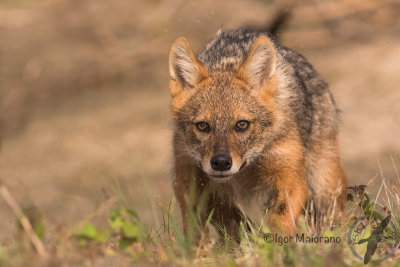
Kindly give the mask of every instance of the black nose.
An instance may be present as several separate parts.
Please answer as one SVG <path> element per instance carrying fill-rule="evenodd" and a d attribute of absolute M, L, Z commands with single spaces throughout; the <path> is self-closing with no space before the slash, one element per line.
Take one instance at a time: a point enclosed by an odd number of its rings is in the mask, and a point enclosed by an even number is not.
<path fill-rule="evenodd" d="M 226 171 L 231 169 L 232 165 L 232 160 L 230 156 L 226 154 L 220 154 L 213 156 L 211 159 L 211 165 L 213 170 L 218 171 Z"/>

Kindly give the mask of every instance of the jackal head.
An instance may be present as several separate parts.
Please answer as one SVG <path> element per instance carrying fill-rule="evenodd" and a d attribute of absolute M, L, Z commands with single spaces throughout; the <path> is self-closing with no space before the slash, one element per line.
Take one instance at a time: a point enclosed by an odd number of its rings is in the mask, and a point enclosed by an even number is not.
<path fill-rule="evenodd" d="M 169 64 L 171 80 L 170 87 L 172 98 L 172 111 L 177 133 L 184 142 L 184 153 L 194 162 L 210 177 L 220 181 L 224 181 L 238 173 L 244 168 L 258 159 L 263 152 L 270 134 L 274 118 L 274 98 L 276 86 L 275 70 L 276 66 L 276 57 L 272 42 L 265 36 L 260 36 L 255 41 L 246 58 L 240 60 L 236 66 L 228 70 L 213 70 L 212 65 L 200 62 L 196 57 L 186 39 L 178 38 L 173 45 L 170 53 Z"/>

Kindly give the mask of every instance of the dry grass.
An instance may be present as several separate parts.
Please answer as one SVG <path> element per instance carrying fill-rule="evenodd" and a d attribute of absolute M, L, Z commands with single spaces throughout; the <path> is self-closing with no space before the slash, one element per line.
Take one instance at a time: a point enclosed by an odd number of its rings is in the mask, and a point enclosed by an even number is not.
<path fill-rule="evenodd" d="M 13 234 L 13 238 L 5 241 L 0 248 L 0 263 L 9 266 L 20 266 L 28 263 L 32 266 L 41 266 L 45 264 L 67 266 L 84 265 L 107 266 L 112 265 L 129 266 L 133 263 L 144 265 L 154 265 L 201 266 L 205 265 L 210 266 L 226 265 L 233 266 L 281 266 L 285 265 L 302 266 L 358 266 L 361 262 L 349 251 L 347 238 L 350 226 L 354 224 L 355 219 L 363 215 L 374 217 L 392 215 L 392 221 L 400 233 L 400 217 L 397 210 L 389 210 L 389 206 L 398 206 L 398 190 L 400 183 L 390 185 L 380 180 L 387 193 L 382 202 L 378 201 L 380 194 L 366 206 L 365 201 L 371 197 L 366 191 L 366 186 L 353 187 L 349 192 L 349 200 L 346 205 L 345 213 L 338 219 L 337 215 L 325 214 L 323 227 L 315 227 L 312 222 L 314 217 L 312 208 L 309 219 L 303 217 L 299 219 L 299 234 L 289 242 L 282 236 L 277 236 L 271 243 L 266 234 L 271 233 L 266 226 L 253 224 L 252 230 L 248 231 L 242 226 L 241 245 L 235 243 L 226 235 L 224 239 L 225 245 L 221 245 L 214 234 L 209 239 L 202 236 L 197 246 L 193 237 L 197 234 L 196 220 L 192 231 L 186 239 L 181 232 L 181 225 L 171 213 L 171 204 L 167 207 L 159 206 L 163 221 L 153 227 L 143 224 L 135 212 L 124 207 L 120 202 L 115 203 L 116 198 L 105 195 L 106 199 L 93 213 L 73 227 L 68 228 L 46 224 L 42 233 L 36 226 L 43 222 L 34 219 L 29 212 L 26 216 L 16 212 L 18 218 L 23 219 L 30 218 L 29 225 L 32 225 L 45 246 L 38 250 L 36 245 L 31 247 L 28 243 L 37 244 L 31 237 L 39 238 L 26 228 L 22 220 L 23 228 Z M 398 266 L 400 260 L 395 258 L 399 255 L 398 250 L 381 265 L 386 266 Z M 108 226 L 100 223 L 95 219 L 99 217 L 108 218 Z M 391 244 L 390 240 L 380 244 L 380 249 L 390 248 Z M 7 190 L 3 185 L 1 195 L 7 199 L 13 198 L 9 193 L 3 194 Z M 316 238 L 312 243 L 307 243 L 307 237 Z M 306 241 L 299 241 L 303 233 Z M 19 205 L 15 202 L 12 206 Z M 331 240 L 328 244 L 325 240 Z"/>

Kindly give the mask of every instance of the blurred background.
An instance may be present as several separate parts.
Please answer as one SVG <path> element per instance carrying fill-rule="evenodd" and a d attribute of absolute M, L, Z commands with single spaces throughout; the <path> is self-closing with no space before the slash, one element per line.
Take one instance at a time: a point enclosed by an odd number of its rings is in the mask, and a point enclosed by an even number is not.
<path fill-rule="evenodd" d="M 171 132 L 169 110 L 170 96 L 169 92 L 168 57 L 171 44 L 179 36 L 185 36 L 197 53 L 219 29 L 246 27 L 273 31 L 281 43 L 304 55 L 329 83 L 342 114 L 340 140 L 344 164 L 350 185 L 365 184 L 375 178 L 397 179 L 396 166 L 400 171 L 400 2 L 396 0 L 318 0 L 308 1 L 236 0 L 227 1 L 197 0 L 120 0 L 106 1 L 84 0 L 0 0 L 0 111 L 1 129 L 0 178 L 23 207 L 37 206 L 48 221 L 55 225 L 72 225 L 94 211 L 108 195 L 117 195 L 132 208 L 136 210 L 146 222 L 153 223 L 159 219 L 159 209 L 169 206 L 172 199 L 171 180 Z M 15 226 L 14 215 L 4 201 L 0 198 L 0 237 L 7 237 Z"/>

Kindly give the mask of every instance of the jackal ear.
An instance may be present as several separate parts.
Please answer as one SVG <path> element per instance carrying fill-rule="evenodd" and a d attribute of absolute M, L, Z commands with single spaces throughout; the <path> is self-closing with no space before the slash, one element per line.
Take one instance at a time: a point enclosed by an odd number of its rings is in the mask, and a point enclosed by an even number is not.
<path fill-rule="evenodd" d="M 172 46 L 170 53 L 169 60 L 169 68 L 171 79 L 177 81 L 181 88 L 189 87 L 193 87 L 201 81 L 207 76 L 207 70 L 205 66 L 198 61 L 191 48 L 188 42 L 185 38 L 181 37 L 176 40 Z"/>
<path fill-rule="evenodd" d="M 270 40 L 267 36 L 262 35 L 256 39 L 246 59 L 241 65 L 238 70 L 237 76 L 241 79 L 250 84 L 254 88 L 259 88 L 263 86 L 265 81 L 272 77 L 275 73 L 276 67 L 276 58 L 274 49 L 273 45 Z"/>

